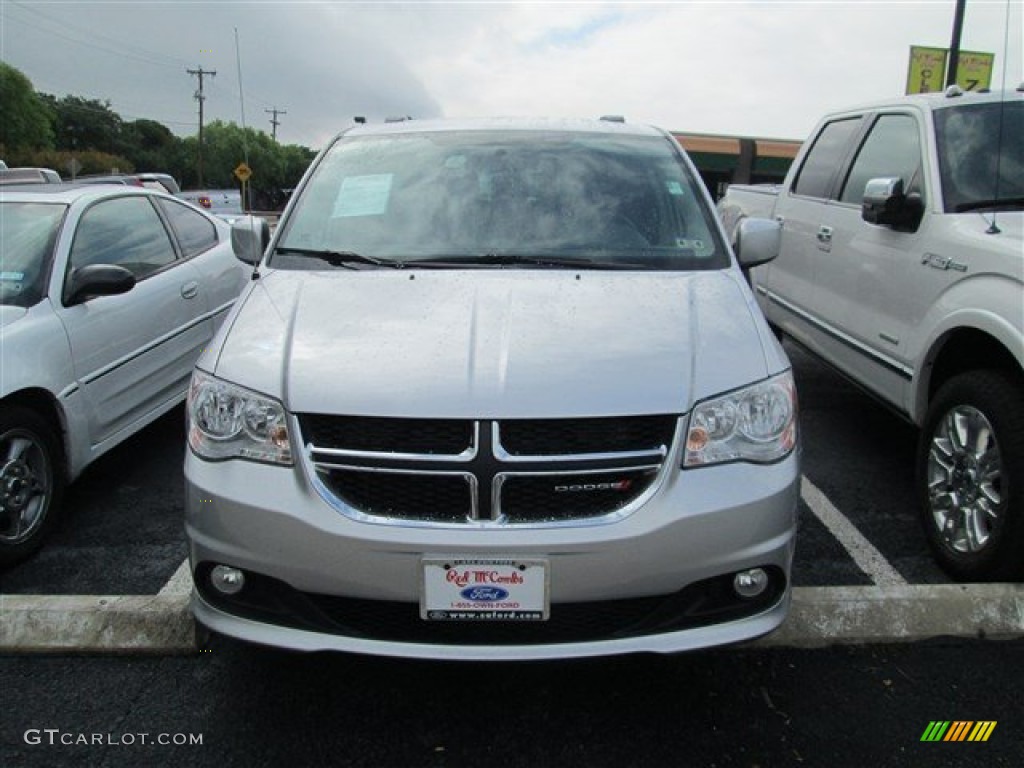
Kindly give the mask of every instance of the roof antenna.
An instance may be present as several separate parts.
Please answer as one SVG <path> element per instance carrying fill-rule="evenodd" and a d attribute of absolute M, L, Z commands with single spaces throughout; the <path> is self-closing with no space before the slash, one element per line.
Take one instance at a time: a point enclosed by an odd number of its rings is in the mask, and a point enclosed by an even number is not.
<path fill-rule="evenodd" d="M 993 200 L 998 201 L 999 197 L 1001 173 L 1006 100 L 1007 64 L 1009 45 L 1009 30 L 1011 2 L 1006 0 L 1006 10 L 1005 23 L 1001 97 L 999 103 L 998 131 L 996 145 L 996 162 Z M 997 223 L 998 209 L 998 204 L 992 213 L 992 219 L 989 224 L 986 234 L 994 235 L 1002 233 Z"/>
<path fill-rule="evenodd" d="M 234 31 L 238 77 L 243 149 L 244 164 L 248 168 L 249 155 L 248 151 L 247 130 L 245 115 L 244 98 L 238 29 L 235 26 Z M 247 180 L 242 180 L 242 195 L 243 209 L 248 211 L 248 219 L 250 230 L 255 240 L 255 232 L 252 232 L 255 226 L 251 211 L 251 195 Z M 256 259 L 250 279 L 254 281 L 260 279 L 259 266 L 260 260 Z"/>

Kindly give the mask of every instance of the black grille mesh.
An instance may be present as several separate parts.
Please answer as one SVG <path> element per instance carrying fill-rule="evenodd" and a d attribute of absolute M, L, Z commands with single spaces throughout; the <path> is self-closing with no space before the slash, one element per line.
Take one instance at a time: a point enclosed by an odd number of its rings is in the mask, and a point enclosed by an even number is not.
<path fill-rule="evenodd" d="M 515 476 L 506 478 L 502 488 L 502 511 L 512 522 L 545 522 L 592 517 L 611 513 L 629 504 L 648 488 L 656 475 L 656 470 L 632 470 L 603 474 L 575 475 Z"/>
<path fill-rule="evenodd" d="M 426 519 L 447 522 L 466 522 L 471 513 L 470 485 L 466 477 L 446 475 L 419 475 L 334 469 L 320 472 L 320 477 L 331 491 L 341 500 L 368 515 L 406 519 Z"/>
<path fill-rule="evenodd" d="M 304 440 L 319 448 L 340 449 L 356 451 L 406 453 L 438 455 L 458 455 L 472 445 L 473 422 L 466 420 L 442 419 L 416 419 L 338 416 L 315 414 L 302 414 L 299 419 Z"/>
<path fill-rule="evenodd" d="M 677 421 L 676 416 L 641 416 L 604 418 L 503 420 L 500 424 L 501 445 L 508 453 L 518 456 L 541 456 L 652 450 L 671 444 Z"/>

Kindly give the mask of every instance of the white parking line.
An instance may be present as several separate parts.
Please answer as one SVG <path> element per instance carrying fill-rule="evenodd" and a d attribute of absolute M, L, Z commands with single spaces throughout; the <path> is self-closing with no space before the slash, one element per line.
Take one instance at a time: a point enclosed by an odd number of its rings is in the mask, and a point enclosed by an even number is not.
<path fill-rule="evenodd" d="M 159 596 L 182 595 L 190 594 L 192 587 L 192 578 L 187 557 L 157 595 Z"/>
<path fill-rule="evenodd" d="M 891 586 L 906 585 L 906 581 L 891 565 L 885 558 L 806 476 L 802 476 L 801 497 L 810 509 L 847 551 L 861 570 L 871 578 L 874 584 L 881 586 Z"/>

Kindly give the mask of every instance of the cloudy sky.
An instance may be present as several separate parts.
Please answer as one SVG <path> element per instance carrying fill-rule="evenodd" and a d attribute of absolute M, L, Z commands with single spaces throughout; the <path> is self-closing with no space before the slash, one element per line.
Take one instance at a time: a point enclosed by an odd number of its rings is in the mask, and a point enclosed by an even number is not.
<path fill-rule="evenodd" d="M 388 116 L 597 116 L 610 113 L 680 131 L 803 139 L 823 111 L 904 92 L 910 45 L 945 47 L 950 43 L 955 0 L 885 0 L 622 2 L 341 2 L 195 0 L 0 0 L 0 58 L 24 72 L 39 91 L 107 100 L 125 119 L 155 118 L 182 135 L 195 132 L 197 79 L 185 69 L 215 70 L 216 76 L 205 79 L 206 118 L 241 122 L 240 59 L 246 123 L 269 132 L 270 109 L 281 109 L 278 140 L 317 148 L 359 114 L 375 120 Z M 968 0 L 962 49 L 995 53 L 994 87 L 1005 78 L 1012 88 L 1024 81 L 1024 0 Z"/>

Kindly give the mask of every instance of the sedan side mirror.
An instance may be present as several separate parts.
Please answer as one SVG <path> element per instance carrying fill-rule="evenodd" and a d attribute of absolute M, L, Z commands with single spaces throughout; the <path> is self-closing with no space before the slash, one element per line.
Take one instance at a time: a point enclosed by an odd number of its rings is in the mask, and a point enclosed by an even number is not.
<path fill-rule="evenodd" d="M 897 230 L 906 231 L 916 230 L 925 209 L 920 194 L 905 194 L 903 180 L 897 177 L 874 178 L 867 182 L 862 202 L 862 219 L 869 223 L 881 226 L 887 226 Z"/>
<path fill-rule="evenodd" d="M 781 242 L 781 224 L 775 220 L 756 218 L 746 218 L 741 221 L 736 231 L 735 252 L 741 267 L 745 270 L 770 261 L 776 258 L 780 252 Z"/>
<path fill-rule="evenodd" d="M 122 294 L 131 290 L 136 282 L 135 276 L 125 267 L 107 264 L 93 264 L 76 268 L 72 271 L 65 289 L 64 300 L 65 306 L 72 306 L 83 302 L 92 297 Z"/>
<path fill-rule="evenodd" d="M 265 218 L 248 215 L 235 220 L 231 226 L 231 238 L 233 251 L 237 258 L 243 262 L 252 265 L 258 264 L 270 240 L 269 225 Z"/>

